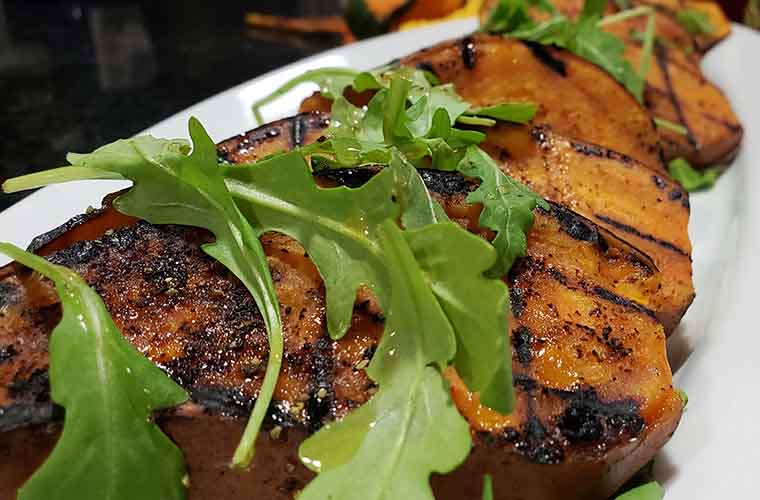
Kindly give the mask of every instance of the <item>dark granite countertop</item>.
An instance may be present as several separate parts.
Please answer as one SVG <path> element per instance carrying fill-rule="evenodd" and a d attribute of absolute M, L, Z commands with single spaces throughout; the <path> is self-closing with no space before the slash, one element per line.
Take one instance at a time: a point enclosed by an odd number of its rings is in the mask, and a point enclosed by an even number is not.
<path fill-rule="evenodd" d="M 189 2 L 180 0 L 75 2 L 61 1 L 0 0 L 0 180 L 30 172 L 64 164 L 66 151 L 87 152 L 102 144 L 131 135 L 207 97 L 266 72 L 338 44 L 340 39 L 329 36 L 296 37 L 270 32 L 256 32 L 246 27 L 243 14 L 254 9 L 260 12 L 290 15 L 332 14 L 340 11 L 340 1 L 301 0 L 281 1 L 217 1 Z M 23 195 L 0 195 L 0 210 L 21 199 Z"/>

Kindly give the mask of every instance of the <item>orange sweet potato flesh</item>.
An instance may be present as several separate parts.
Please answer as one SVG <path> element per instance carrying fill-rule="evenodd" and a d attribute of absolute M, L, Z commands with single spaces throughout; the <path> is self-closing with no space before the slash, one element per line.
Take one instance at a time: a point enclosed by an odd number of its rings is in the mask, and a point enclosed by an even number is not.
<path fill-rule="evenodd" d="M 604 146 L 636 159 L 656 171 L 663 171 L 657 132 L 649 115 L 623 87 L 600 68 L 568 52 L 548 46 L 533 45 L 499 36 L 477 34 L 460 40 L 445 42 L 402 59 L 400 64 L 430 69 L 444 82 L 452 82 L 462 97 L 477 106 L 500 104 L 506 101 L 531 101 L 540 105 L 533 123 L 549 125 L 556 132 L 569 137 Z"/>
<path fill-rule="evenodd" d="M 427 19 L 436 19 L 445 17 L 454 11 L 464 6 L 466 0 L 415 0 L 408 9 L 405 9 L 402 14 L 397 20 L 395 24 L 396 26 L 408 21 Z"/>
<path fill-rule="evenodd" d="M 264 375 L 252 359 L 267 359 L 266 331 L 254 304 L 242 285 L 199 249 L 208 236 L 199 231 L 120 219 L 108 208 L 36 242 L 35 249 L 76 270 L 97 288 L 127 339 L 160 364 L 193 395 L 193 402 L 159 417 L 159 423 L 185 453 L 191 480 L 190 500 L 226 500 L 247 496 L 270 499 L 290 499 L 312 476 L 297 460 L 297 446 L 313 428 L 340 416 L 372 396 L 372 385 L 357 364 L 374 350 L 383 322 L 371 305 L 359 300 L 349 334 L 339 341 L 331 341 L 324 328 L 324 289 L 315 268 L 298 244 L 282 235 L 268 234 L 262 239 L 282 308 L 286 352 L 272 417 L 284 429 L 261 434 L 253 467 L 247 472 L 232 472 L 226 466 L 243 428 L 245 411 Z M 647 256 L 592 222 L 557 204 L 548 211 L 536 210 L 536 222 L 528 237 L 528 257 L 520 261 L 507 279 L 511 289 L 513 364 L 517 385 L 517 409 L 507 418 L 483 408 L 452 372 L 447 373 L 455 403 L 472 427 L 474 448 L 466 462 L 451 474 L 432 478 L 435 497 L 442 500 L 479 499 L 484 472 L 493 475 L 498 500 L 604 500 L 654 456 L 678 425 L 682 404 L 673 386 L 666 354 L 664 329 L 644 302 L 658 290 L 662 274 Z M 61 428 L 43 410 L 49 408 L 44 385 L 18 384 L 47 369 L 47 337 L 59 314 L 50 284 L 12 265 L 0 273 L 0 296 L 5 308 L 0 321 L 0 348 L 13 347 L 14 355 L 0 366 L 0 405 L 6 418 L 19 408 L 29 413 L 13 427 L 0 417 L 0 500 L 11 500 L 16 489 L 49 453 Z M 228 161 L 251 161 L 265 147 L 287 149 L 323 129 L 323 116 L 299 116 L 226 141 L 220 147 Z M 452 173 L 427 172 L 424 179 L 452 219 L 486 238 L 491 236 L 477 225 L 480 207 L 464 203 L 475 184 Z M 351 183 L 353 171 L 319 178 L 323 185 Z M 164 274 L 176 275 L 174 293 L 166 294 Z M 117 225 L 115 232 L 103 232 L 110 221 Z M 251 145 L 264 133 L 268 140 Z M 78 229 L 77 235 L 85 241 L 66 235 Z"/>

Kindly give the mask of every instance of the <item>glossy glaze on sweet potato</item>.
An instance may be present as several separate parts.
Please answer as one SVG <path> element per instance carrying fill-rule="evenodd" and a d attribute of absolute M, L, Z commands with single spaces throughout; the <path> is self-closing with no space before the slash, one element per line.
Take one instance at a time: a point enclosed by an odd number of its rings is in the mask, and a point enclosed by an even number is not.
<path fill-rule="evenodd" d="M 371 355 L 382 330 L 382 319 L 367 300 L 358 300 L 351 330 L 340 342 L 331 341 L 324 330 L 324 289 L 318 274 L 299 244 L 283 236 L 268 233 L 263 238 L 285 322 L 284 370 L 252 470 L 245 473 L 232 472 L 226 467 L 261 379 L 267 354 L 266 332 L 255 304 L 239 282 L 199 249 L 209 236 L 203 231 L 173 226 L 158 226 L 117 216 L 110 208 L 78 218 L 69 226 L 35 242 L 35 249 L 55 262 L 74 268 L 98 290 L 127 338 L 190 392 L 192 402 L 158 417 L 160 424 L 185 452 L 191 479 L 190 499 L 291 498 L 312 476 L 296 459 L 297 445 L 308 433 L 370 398 L 374 389 L 360 363 Z M 511 326 L 518 409 L 506 418 L 488 411 L 449 373 L 455 402 L 472 426 L 475 446 L 466 463 L 452 474 L 432 479 L 437 499 L 479 498 L 482 473 L 494 475 L 497 499 L 604 499 L 648 461 L 671 435 L 680 418 L 681 400 L 673 389 L 665 351 L 665 334 L 651 310 L 631 297 L 648 297 L 658 289 L 661 274 L 646 256 L 588 220 L 556 204 L 548 211 L 536 211 L 536 222 L 529 235 L 529 253 L 508 276 L 514 317 Z M 13 264 L 0 272 L 0 349 L 6 353 L 0 366 L 0 499 L 7 500 L 49 452 L 59 432 L 60 411 L 50 404 L 47 391 L 47 336 L 60 315 L 51 284 Z M 486 237 L 490 236 L 476 225 L 480 207 L 464 205 L 464 198 L 477 184 L 454 173 L 422 171 L 425 182 L 453 219 Z M 359 185 L 372 175 L 372 170 L 354 170 L 324 173 L 319 180 L 324 185 Z M 257 151 L 242 152 L 248 133 L 220 145 L 221 156 L 246 161 Z M 289 134 L 271 134 L 272 142 L 293 140 Z M 273 126 L 285 131 L 292 126 L 284 121 Z"/>

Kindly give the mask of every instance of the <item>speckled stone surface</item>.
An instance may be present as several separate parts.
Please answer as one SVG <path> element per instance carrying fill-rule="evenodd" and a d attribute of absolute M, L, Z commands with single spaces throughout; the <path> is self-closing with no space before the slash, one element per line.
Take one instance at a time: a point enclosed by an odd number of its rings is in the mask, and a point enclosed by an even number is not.
<path fill-rule="evenodd" d="M 340 1 L 224 1 L 190 2 L 175 0 L 124 2 L 93 2 L 0 0 L 0 180 L 38 170 L 63 165 L 66 151 L 85 152 L 116 139 L 129 136 L 209 96 L 283 65 L 336 45 L 339 39 L 328 36 L 302 38 L 271 32 L 254 32 L 244 24 L 244 13 L 250 10 L 276 14 L 299 15 L 332 14 L 340 10 Z M 16 202 L 25 195 L 0 195 L 0 210 Z"/>

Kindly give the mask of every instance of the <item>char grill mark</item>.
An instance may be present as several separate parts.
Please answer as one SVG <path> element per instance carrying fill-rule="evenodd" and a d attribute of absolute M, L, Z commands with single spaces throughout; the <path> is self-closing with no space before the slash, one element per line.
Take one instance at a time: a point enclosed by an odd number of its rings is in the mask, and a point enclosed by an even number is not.
<path fill-rule="evenodd" d="M 693 148 L 698 149 L 700 146 L 693 133 L 686 119 L 678 96 L 674 89 L 670 74 L 667 48 L 657 42 L 654 49 L 655 59 L 662 73 L 665 82 L 668 97 L 675 111 L 678 118 L 678 123 L 687 129 L 687 141 Z"/>
<path fill-rule="evenodd" d="M 292 148 L 296 148 L 302 146 L 304 142 L 306 132 L 305 128 L 308 128 L 308 124 L 305 123 L 305 119 L 304 115 L 298 115 L 294 120 L 292 125 L 290 139 L 290 143 Z"/>
<path fill-rule="evenodd" d="M 460 42 L 460 50 L 462 61 L 465 67 L 469 70 L 474 69 L 477 61 L 477 54 L 475 45 L 471 37 L 464 37 Z"/>
<path fill-rule="evenodd" d="M 627 233 L 633 234 L 641 238 L 652 242 L 668 250 L 672 251 L 690 259 L 690 253 L 667 241 L 655 237 L 650 234 L 645 233 L 630 225 L 622 223 L 602 214 L 594 214 L 594 217 L 600 221 L 615 227 L 615 228 Z"/>
<path fill-rule="evenodd" d="M 562 60 L 555 57 L 541 44 L 535 42 L 523 41 L 524 44 L 529 48 L 536 59 L 557 74 L 563 77 L 567 77 L 567 71 L 565 63 Z"/>
<path fill-rule="evenodd" d="M 598 244 L 603 251 L 607 251 L 608 245 L 599 232 L 597 227 L 568 210 L 560 205 L 552 204 L 551 214 L 558 220 L 563 230 L 570 236 L 575 239 Z"/>
<path fill-rule="evenodd" d="M 322 134 L 329 124 L 329 119 L 323 117 L 316 113 L 304 113 L 291 118 L 287 118 L 236 136 L 219 144 L 217 149 L 220 160 L 230 163 L 239 163 L 257 160 L 269 154 L 285 149 L 290 149 L 311 142 Z M 270 148 L 269 145 L 277 141 L 277 148 Z"/>

